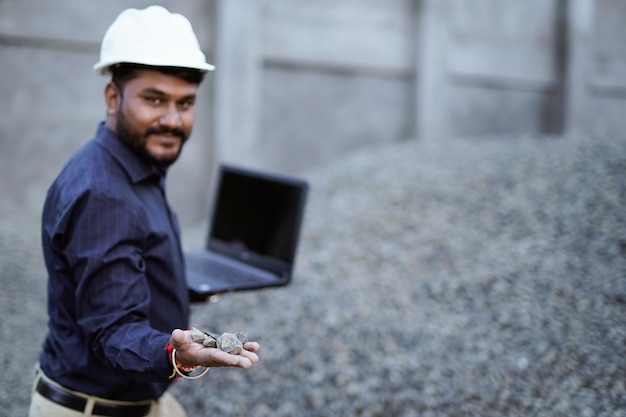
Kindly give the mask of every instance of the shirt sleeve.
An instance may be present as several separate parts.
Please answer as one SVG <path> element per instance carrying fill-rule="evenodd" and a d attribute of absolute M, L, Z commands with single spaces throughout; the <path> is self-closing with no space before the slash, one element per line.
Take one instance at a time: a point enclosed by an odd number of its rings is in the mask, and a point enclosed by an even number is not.
<path fill-rule="evenodd" d="M 73 276 L 76 281 L 75 299 L 77 324 L 85 336 L 89 346 L 99 360 L 121 373 L 140 379 L 151 379 L 168 375 L 171 370 L 164 348 L 171 335 L 151 328 L 148 312 L 151 294 L 146 278 L 146 264 L 143 257 L 143 246 L 146 233 L 140 211 L 121 196 L 102 193 L 89 192 L 80 199 L 72 212 L 72 227 L 64 252 Z"/>

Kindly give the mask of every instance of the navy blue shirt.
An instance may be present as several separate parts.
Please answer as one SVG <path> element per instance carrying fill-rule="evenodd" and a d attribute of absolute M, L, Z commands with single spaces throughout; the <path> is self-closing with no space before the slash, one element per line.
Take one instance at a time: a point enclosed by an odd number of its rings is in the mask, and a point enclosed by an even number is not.
<path fill-rule="evenodd" d="M 114 400 L 142 400 L 159 398 L 168 387 L 172 370 L 165 347 L 174 328 L 188 328 L 189 302 L 177 221 L 166 200 L 164 189 L 164 172 L 152 168 L 101 123 L 95 137 L 71 158 L 49 189 L 42 216 L 42 245 L 48 276 L 48 331 L 40 358 L 40 364 L 46 375 L 69 389 Z"/>

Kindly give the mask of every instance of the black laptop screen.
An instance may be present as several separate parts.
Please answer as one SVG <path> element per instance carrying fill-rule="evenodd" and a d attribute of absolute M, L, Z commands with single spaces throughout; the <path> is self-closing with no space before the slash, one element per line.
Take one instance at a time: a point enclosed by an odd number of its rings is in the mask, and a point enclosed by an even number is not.
<path fill-rule="evenodd" d="M 289 263 L 293 261 L 298 235 L 299 216 L 302 212 L 302 197 L 303 189 L 298 185 L 257 176 L 251 176 L 237 171 L 225 170 L 221 174 L 221 178 L 217 192 L 211 228 L 211 239 L 216 239 L 242 252 L 252 252 L 266 257 L 278 259 Z"/>

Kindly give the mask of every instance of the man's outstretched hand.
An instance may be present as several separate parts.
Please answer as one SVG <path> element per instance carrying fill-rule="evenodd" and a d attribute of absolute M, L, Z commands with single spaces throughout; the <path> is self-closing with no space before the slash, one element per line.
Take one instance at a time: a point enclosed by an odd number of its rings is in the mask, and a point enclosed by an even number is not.
<path fill-rule="evenodd" d="M 231 354 L 220 350 L 222 349 L 206 347 L 199 343 L 193 341 L 189 330 L 183 330 L 177 329 L 172 332 L 170 340 L 172 345 L 176 350 L 176 357 L 181 361 L 190 365 L 199 365 L 209 367 L 224 367 L 228 366 L 246 368 L 248 368 L 260 360 L 256 353 L 260 348 L 259 344 L 255 342 L 246 342 L 239 354 Z"/>

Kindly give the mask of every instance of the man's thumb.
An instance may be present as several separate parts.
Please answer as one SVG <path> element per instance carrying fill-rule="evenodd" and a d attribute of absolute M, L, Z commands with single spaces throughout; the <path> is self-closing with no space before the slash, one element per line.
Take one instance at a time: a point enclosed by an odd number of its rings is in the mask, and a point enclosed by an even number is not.
<path fill-rule="evenodd" d="M 185 335 L 183 331 L 179 329 L 175 329 L 172 333 L 170 340 L 170 341 L 172 345 L 175 349 L 179 349 L 184 345 L 186 340 Z"/>

